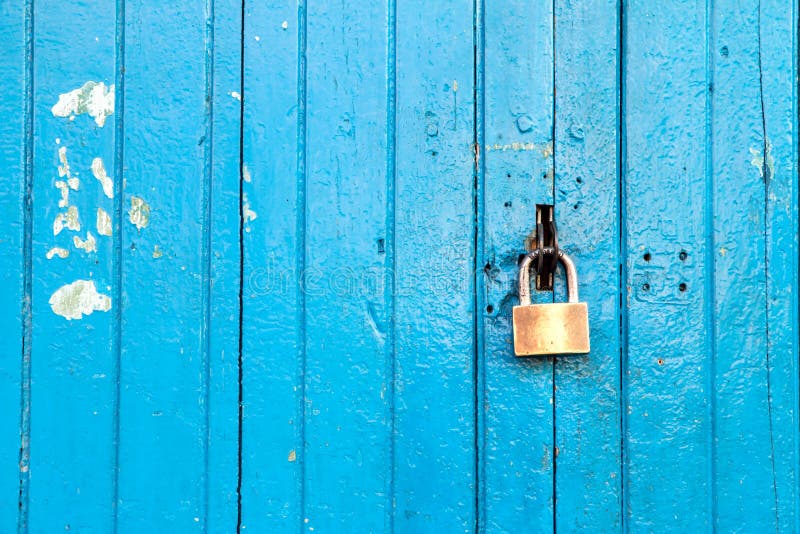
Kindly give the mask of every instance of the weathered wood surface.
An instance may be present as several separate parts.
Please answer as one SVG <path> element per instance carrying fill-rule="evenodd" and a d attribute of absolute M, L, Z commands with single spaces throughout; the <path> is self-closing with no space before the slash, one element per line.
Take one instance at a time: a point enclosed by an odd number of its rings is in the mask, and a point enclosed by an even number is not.
<path fill-rule="evenodd" d="M 0 283 L 0 393 L 0 532 L 285 531 L 699 531 L 798 532 L 798 500 L 798 251 L 797 2 L 557 1 L 535 7 L 520 1 L 331 3 L 228 2 L 186 0 L 155 6 L 136 0 L 23 1 L 0 4 L 2 95 L 0 102 Z M 593 352 L 583 356 L 517 359 L 511 347 L 511 307 L 517 303 L 516 266 L 534 224 L 535 204 L 555 204 L 561 244 L 579 266 L 581 300 L 589 304 Z M 565 297 L 560 274 L 555 292 L 534 295 L 540 303 Z"/>

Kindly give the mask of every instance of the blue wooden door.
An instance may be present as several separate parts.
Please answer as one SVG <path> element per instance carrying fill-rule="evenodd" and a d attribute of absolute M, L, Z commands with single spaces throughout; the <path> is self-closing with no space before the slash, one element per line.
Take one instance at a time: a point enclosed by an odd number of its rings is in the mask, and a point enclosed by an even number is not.
<path fill-rule="evenodd" d="M 26 0 L 0 3 L 2 94 L 0 101 L 0 280 L 0 393 L 0 532 L 624 532 L 800 532 L 798 406 L 798 215 L 797 2 L 558 0 L 540 3 L 511 0 L 343 2 L 91 1 Z M 592 351 L 590 355 L 514 358 L 511 325 L 519 257 L 529 248 L 537 204 L 554 205 L 561 247 L 577 262 L 581 300 L 589 305 Z M 555 292 L 535 292 L 536 303 L 565 299 L 564 279 L 558 275 Z"/>

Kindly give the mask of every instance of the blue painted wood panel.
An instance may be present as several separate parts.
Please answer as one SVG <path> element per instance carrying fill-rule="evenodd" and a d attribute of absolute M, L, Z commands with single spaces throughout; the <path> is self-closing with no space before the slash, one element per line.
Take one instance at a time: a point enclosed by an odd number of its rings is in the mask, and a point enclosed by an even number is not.
<path fill-rule="evenodd" d="M 185 0 L 156 6 L 139 0 L 30 1 L 0 4 L 2 87 L 0 106 L 0 283 L 0 391 L 6 408 L 0 420 L 0 532 L 30 532 L 555 531 L 799 531 L 800 525 L 798 405 L 798 185 L 797 2 L 559 0 L 542 5 L 497 0 L 363 3 Z M 537 204 L 554 204 L 562 247 L 577 261 L 581 300 L 589 304 L 592 350 L 588 355 L 519 359 L 512 354 L 510 314 L 517 298 L 517 261 L 529 246 Z M 537 303 L 564 299 L 565 281 L 559 272 L 555 291 L 535 293 Z"/>

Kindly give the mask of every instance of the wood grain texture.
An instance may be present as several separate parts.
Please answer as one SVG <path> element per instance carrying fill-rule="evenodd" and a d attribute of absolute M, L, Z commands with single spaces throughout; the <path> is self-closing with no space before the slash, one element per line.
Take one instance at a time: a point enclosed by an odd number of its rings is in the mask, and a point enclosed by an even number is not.
<path fill-rule="evenodd" d="M 553 357 L 516 358 L 513 352 L 511 326 L 512 306 L 517 303 L 516 281 L 519 255 L 525 252 L 525 242 L 535 225 L 536 203 L 553 204 L 553 126 L 554 101 L 553 56 L 553 13 L 551 4 L 532 10 L 526 2 L 485 1 L 484 5 L 482 32 L 485 40 L 481 49 L 478 75 L 484 82 L 481 98 L 482 142 L 479 151 L 481 173 L 478 188 L 481 199 L 478 216 L 480 247 L 476 269 L 483 270 L 479 287 L 478 331 L 481 341 L 479 366 L 483 369 L 484 380 L 479 394 L 480 414 L 483 419 L 481 464 L 481 522 L 488 531 L 549 530 L 553 525 L 553 422 Z M 552 302 L 552 293 L 533 292 L 533 303 Z"/>
<path fill-rule="evenodd" d="M 243 394 L 242 451 L 241 526 L 249 530 L 274 532 L 302 528 L 304 493 L 304 426 L 303 389 L 305 354 L 305 320 L 302 287 L 306 261 L 305 230 L 306 87 L 305 68 L 305 3 L 289 7 L 277 2 L 247 3 L 244 24 L 244 81 L 243 150 L 243 191 L 256 217 L 244 223 L 243 241 L 242 390 Z"/>
<path fill-rule="evenodd" d="M 393 240 L 387 242 L 393 255 L 395 376 L 394 395 L 394 531 L 468 531 L 474 528 L 476 515 L 475 410 L 475 344 L 473 296 L 474 262 L 474 150 L 473 14 L 471 2 L 459 1 L 450 4 L 396 2 L 396 49 L 395 170 Z"/>
<path fill-rule="evenodd" d="M 711 529 L 713 521 L 712 475 L 713 471 L 711 405 L 713 396 L 711 378 L 714 363 L 713 340 L 710 331 L 713 266 L 706 262 L 707 229 L 714 216 L 707 200 L 707 166 L 710 148 L 708 135 L 706 13 L 702 4 L 684 8 L 661 3 L 631 2 L 624 11 L 622 122 L 624 140 L 623 215 L 624 284 L 623 301 L 626 349 L 623 355 L 624 479 L 624 511 L 629 529 L 646 531 L 658 527 L 669 516 L 672 529 Z M 673 24 L 677 11 L 681 12 L 682 24 Z M 680 291 L 681 283 L 687 284 L 687 291 Z"/>
<path fill-rule="evenodd" d="M 560 532 L 574 532 L 593 529 L 600 525 L 609 532 L 621 527 L 622 471 L 620 448 L 620 341 L 619 203 L 618 132 L 619 14 L 614 1 L 578 2 L 568 0 L 556 2 L 555 27 L 555 202 L 560 241 L 578 267 L 580 300 L 588 304 L 591 354 L 557 357 L 555 367 L 555 444 L 558 454 L 555 458 L 555 529 Z M 565 293 L 563 277 L 558 277 L 557 298 L 563 301 Z"/>
<path fill-rule="evenodd" d="M 712 28 L 714 88 L 712 102 L 713 175 L 715 308 L 713 313 L 716 351 L 715 397 L 715 491 L 718 502 L 716 524 L 720 530 L 790 531 L 794 527 L 796 463 L 783 460 L 794 455 L 796 436 L 796 400 L 788 385 L 796 381 L 796 360 L 792 361 L 792 349 L 779 340 L 798 326 L 775 314 L 776 286 L 769 279 L 774 217 L 777 197 L 771 185 L 777 183 L 789 193 L 796 178 L 790 158 L 792 137 L 796 137 L 796 117 L 788 106 L 791 71 L 788 64 L 782 72 L 775 69 L 776 62 L 785 62 L 786 48 L 775 41 L 776 20 L 766 23 L 767 18 L 786 16 L 783 34 L 788 41 L 789 12 L 760 5 L 742 6 L 734 2 L 713 6 Z M 779 157 L 783 166 L 776 165 L 772 136 L 779 138 Z M 796 257 L 779 270 L 793 271 Z M 773 92 L 782 77 L 783 94 Z M 773 67 L 764 73 L 765 61 Z M 787 213 L 782 215 L 788 223 L 792 216 Z M 771 115 L 768 121 L 766 112 L 768 103 Z M 783 309 L 791 309 L 787 298 Z"/>
<path fill-rule="evenodd" d="M 0 5 L 0 39 L 4 44 L 4 52 L 0 56 L 0 68 L 5 74 L 0 80 L 0 91 L 4 96 L 0 102 L 0 153 L 0 218 L 6 227 L 0 236 L 0 308 L 0 401 L 5 408 L 0 413 L 0 494 L 5 496 L 0 502 L 0 531 L 11 532 L 27 523 L 28 487 L 28 450 L 30 343 L 30 229 L 32 221 L 30 212 L 31 160 L 31 121 L 32 77 L 31 6 L 28 2 Z"/>
<path fill-rule="evenodd" d="M 101 159 L 108 174 L 114 176 L 118 163 L 115 156 L 115 114 L 108 115 L 105 96 L 115 81 L 117 54 L 115 43 L 116 10 L 114 4 L 35 2 L 33 125 L 32 323 L 30 417 L 30 480 L 27 528 L 33 532 L 93 529 L 104 531 L 113 529 L 116 464 L 114 442 L 116 411 L 116 361 L 112 346 L 116 329 L 115 312 L 120 303 L 113 299 L 115 244 L 112 237 L 101 236 L 96 228 L 97 208 L 113 213 L 114 205 L 91 170 L 95 158 Z M 95 86 L 95 93 L 78 95 L 79 100 L 96 103 L 100 112 L 93 117 L 79 106 L 65 109 L 60 106 L 61 95 L 81 90 L 88 83 L 104 83 L 105 89 Z M 98 295 L 81 306 L 75 306 L 81 300 L 71 291 L 91 285 Z M 47 256 L 55 246 L 69 252 L 67 257 Z M 94 247 L 78 248 L 76 239 L 97 243 Z M 69 223 L 70 211 L 77 216 Z"/>
<path fill-rule="evenodd" d="M 228 530 L 236 528 L 237 399 L 238 301 L 230 295 L 238 293 L 239 193 L 238 137 L 240 84 L 238 67 L 238 11 L 202 1 L 165 4 L 156 9 L 128 0 L 124 19 L 124 191 L 120 187 L 121 207 L 119 226 L 122 282 L 120 361 L 118 529 L 134 531 L 157 529 L 184 530 Z"/>

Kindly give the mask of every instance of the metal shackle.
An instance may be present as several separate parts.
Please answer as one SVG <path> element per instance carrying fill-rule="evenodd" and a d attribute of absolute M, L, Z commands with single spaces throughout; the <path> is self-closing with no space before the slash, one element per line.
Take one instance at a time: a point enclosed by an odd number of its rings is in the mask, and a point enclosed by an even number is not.
<path fill-rule="evenodd" d="M 521 263 L 519 273 L 519 284 L 518 288 L 520 304 L 522 306 L 531 306 L 530 280 L 530 266 L 534 259 L 538 258 L 540 254 L 555 254 L 555 249 L 551 247 L 545 247 L 541 249 L 538 248 L 527 254 Z M 559 249 L 557 253 L 558 259 L 564 266 L 566 273 L 568 297 L 568 302 L 575 303 L 579 302 L 578 291 L 578 281 L 577 272 L 574 263 L 569 256 Z"/>

